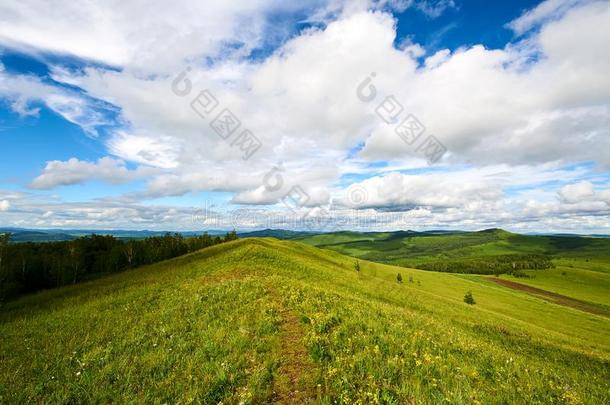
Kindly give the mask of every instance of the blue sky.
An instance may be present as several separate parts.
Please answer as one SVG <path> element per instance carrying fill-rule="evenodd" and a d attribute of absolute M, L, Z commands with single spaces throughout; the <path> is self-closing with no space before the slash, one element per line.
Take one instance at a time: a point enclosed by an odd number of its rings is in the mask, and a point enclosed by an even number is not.
<path fill-rule="evenodd" d="M 227 5 L 180 1 L 171 9 L 161 1 L 142 11 L 130 3 L 109 7 L 94 3 L 78 9 L 70 3 L 51 11 L 37 0 L 0 6 L 0 14 L 10 16 L 0 30 L 0 225 L 39 228 L 189 229 L 287 227 L 297 229 L 479 229 L 495 226 L 517 231 L 610 232 L 609 156 L 610 84 L 606 74 L 610 58 L 606 43 L 610 30 L 603 22 L 610 12 L 608 2 L 569 0 L 495 2 L 458 0 L 418 1 L 311 1 L 293 6 L 269 0 Z M 227 107 L 240 121 L 239 130 L 225 140 L 212 130 L 213 116 L 197 116 L 190 103 L 204 88 L 219 102 L 215 115 Z M 426 129 L 412 146 L 397 136 L 396 124 L 411 115 Z M 401 106 L 397 123 L 387 124 L 378 112 L 389 95 Z M 172 84 L 188 65 L 191 90 L 185 97 L 173 91 Z M 377 95 L 373 102 L 364 102 L 356 96 L 359 84 L 369 76 Z M 447 151 L 431 160 L 422 155 L 421 141 L 436 140 Z M 237 141 L 246 128 L 260 147 L 244 152 Z M 92 18 L 102 12 L 109 16 L 106 22 Z"/>

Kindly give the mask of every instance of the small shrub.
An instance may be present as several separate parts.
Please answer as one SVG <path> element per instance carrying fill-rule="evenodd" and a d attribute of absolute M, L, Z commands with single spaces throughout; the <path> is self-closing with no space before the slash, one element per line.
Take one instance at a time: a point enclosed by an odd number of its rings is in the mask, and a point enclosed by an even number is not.
<path fill-rule="evenodd" d="M 472 305 L 476 304 L 476 301 L 474 299 L 471 291 L 469 291 L 465 294 L 464 298 L 464 302 L 470 305 Z"/>
<path fill-rule="evenodd" d="M 409 282 L 412 283 L 414 282 L 413 278 L 410 274 L 409 278 Z"/>
<path fill-rule="evenodd" d="M 354 268 L 356 272 L 359 272 L 360 270 L 360 266 L 359 261 L 356 261 L 354 265 Z"/>
<path fill-rule="evenodd" d="M 402 283 L 403 281 L 402 275 L 399 273 L 398 273 L 396 278 L 398 283 Z"/>

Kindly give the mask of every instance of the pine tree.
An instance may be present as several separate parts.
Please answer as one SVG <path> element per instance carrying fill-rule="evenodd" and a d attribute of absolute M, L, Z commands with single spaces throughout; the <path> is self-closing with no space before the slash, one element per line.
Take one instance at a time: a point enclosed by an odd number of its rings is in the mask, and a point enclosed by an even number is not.
<path fill-rule="evenodd" d="M 474 299 L 471 291 L 469 291 L 465 294 L 464 298 L 464 302 L 470 305 L 474 305 L 476 302 Z"/>

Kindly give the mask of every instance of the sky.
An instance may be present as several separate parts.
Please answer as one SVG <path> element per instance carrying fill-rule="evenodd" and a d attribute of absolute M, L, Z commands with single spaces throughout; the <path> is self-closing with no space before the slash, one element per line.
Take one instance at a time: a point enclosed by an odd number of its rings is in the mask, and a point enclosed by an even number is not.
<path fill-rule="evenodd" d="M 474 230 L 496 227 L 518 232 L 610 233 L 610 2 L 597 0 L 522 0 L 499 2 L 476 0 L 315 0 L 296 2 L 261 0 L 223 2 L 210 0 L 73 2 L 62 0 L 24 0 L 0 3 L 0 227 L 79 229 L 195 230 L 276 228 L 317 231 L 354 230 L 362 231 L 451 229 Z"/>

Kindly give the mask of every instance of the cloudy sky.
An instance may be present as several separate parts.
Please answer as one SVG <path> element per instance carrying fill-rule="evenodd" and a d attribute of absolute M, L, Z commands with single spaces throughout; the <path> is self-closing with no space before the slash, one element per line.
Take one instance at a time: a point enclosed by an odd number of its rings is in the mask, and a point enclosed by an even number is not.
<path fill-rule="evenodd" d="M 610 1 L 574 0 L 487 2 L 471 0 L 314 0 L 294 2 L 276 0 L 76 1 L 23 0 L 0 2 L 0 226 L 41 228 L 134 229 L 176 230 L 281 228 L 318 230 L 475 229 L 498 227 L 524 232 L 610 233 Z"/>

